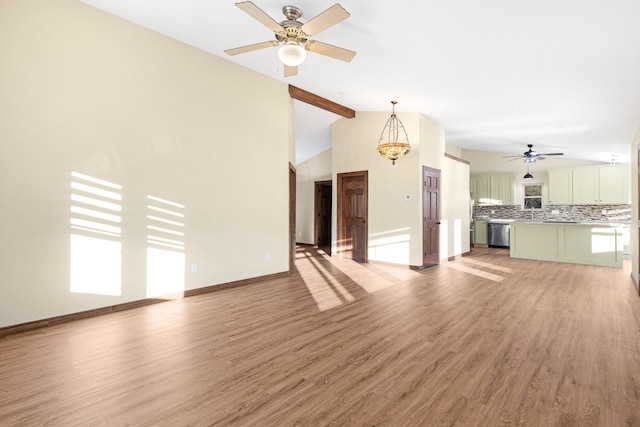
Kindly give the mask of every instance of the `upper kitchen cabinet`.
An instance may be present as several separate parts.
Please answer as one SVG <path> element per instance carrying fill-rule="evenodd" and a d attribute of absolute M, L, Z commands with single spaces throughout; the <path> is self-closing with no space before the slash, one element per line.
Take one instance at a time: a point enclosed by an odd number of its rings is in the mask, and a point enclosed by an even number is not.
<path fill-rule="evenodd" d="M 513 175 L 494 175 L 490 176 L 481 175 L 470 177 L 470 189 L 474 196 L 474 201 L 476 205 L 484 206 L 497 205 L 515 205 L 515 179 Z"/>
<path fill-rule="evenodd" d="M 490 192 L 492 204 L 501 205 L 515 205 L 515 177 L 511 175 L 490 176 Z"/>
<path fill-rule="evenodd" d="M 630 204 L 629 179 L 629 168 L 625 165 L 604 165 L 602 166 L 586 167 L 573 169 L 573 184 L 572 188 L 573 204 Z"/>
<path fill-rule="evenodd" d="M 490 198 L 490 181 L 488 176 L 475 176 L 470 178 L 470 190 L 473 194 L 474 202 L 475 205 L 488 205 Z"/>
<path fill-rule="evenodd" d="M 573 203 L 572 191 L 573 179 L 573 174 L 571 169 L 548 170 L 549 181 L 548 198 L 548 204 L 553 205 L 569 205 Z"/>

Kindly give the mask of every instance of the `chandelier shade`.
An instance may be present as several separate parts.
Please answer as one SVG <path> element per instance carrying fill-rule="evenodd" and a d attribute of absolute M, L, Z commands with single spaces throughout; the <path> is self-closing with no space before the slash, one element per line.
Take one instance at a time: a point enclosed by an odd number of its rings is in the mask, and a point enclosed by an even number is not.
<path fill-rule="evenodd" d="M 406 131 L 401 121 L 400 121 L 395 113 L 395 106 L 398 101 L 391 101 L 392 105 L 392 113 L 390 117 L 387 121 L 383 129 L 378 143 L 377 150 L 378 154 L 383 157 L 391 160 L 394 166 L 396 160 L 408 154 L 411 149 Z"/>

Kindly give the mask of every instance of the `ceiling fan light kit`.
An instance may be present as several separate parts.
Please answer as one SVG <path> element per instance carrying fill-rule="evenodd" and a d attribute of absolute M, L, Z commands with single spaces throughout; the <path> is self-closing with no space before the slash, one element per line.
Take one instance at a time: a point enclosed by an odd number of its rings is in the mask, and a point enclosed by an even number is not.
<path fill-rule="evenodd" d="M 236 6 L 251 16 L 259 22 L 274 32 L 275 40 L 268 41 L 226 50 L 227 55 L 235 55 L 275 46 L 280 46 L 278 50 L 278 56 L 285 65 L 284 76 L 288 77 L 297 75 L 297 68 L 306 58 L 307 50 L 316 53 L 347 62 L 351 61 L 357 52 L 309 39 L 311 37 L 348 18 L 350 14 L 339 4 L 335 4 L 305 23 L 298 21 L 303 12 L 297 7 L 288 5 L 283 7 L 282 11 L 287 19 L 279 23 L 272 18 L 250 1 L 236 3 Z"/>
<path fill-rule="evenodd" d="M 286 65 L 294 67 L 300 65 L 306 58 L 306 52 L 305 48 L 295 42 L 287 42 L 281 46 L 278 50 L 278 56 L 281 61 Z"/>
<path fill-rule="evenodd" d="M 396 160 L 408 154 L 411 149 L 406 131 L 401 121 L 400 121 L 395 113 L 395 106 L 398 101 L 391 101 L 392 107 L 392 113 L 390 117 L 387 121 L 383 129 L 378 143 L 377 150 L 379 155 L 392 161 L 392 165 L 395 165 Z"/>

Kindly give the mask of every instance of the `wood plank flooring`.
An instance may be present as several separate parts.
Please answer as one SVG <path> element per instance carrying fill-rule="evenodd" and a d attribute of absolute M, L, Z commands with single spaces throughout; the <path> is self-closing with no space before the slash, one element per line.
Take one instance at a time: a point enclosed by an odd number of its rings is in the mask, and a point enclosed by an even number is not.
<path fill-rule="evenodd" d="M 469 256 L 422 271 L 330 259 L 311 247 L 298 248 L 295 275 L 12 335 L 0 339 L 0 426 L 224 426 L 356 425 L 381 426 L 521 426 L 640 426 L 640 300 L 634 291 L 628 268 L 622 269 L 510 259 L 506 250 L 478 248 Z"/>

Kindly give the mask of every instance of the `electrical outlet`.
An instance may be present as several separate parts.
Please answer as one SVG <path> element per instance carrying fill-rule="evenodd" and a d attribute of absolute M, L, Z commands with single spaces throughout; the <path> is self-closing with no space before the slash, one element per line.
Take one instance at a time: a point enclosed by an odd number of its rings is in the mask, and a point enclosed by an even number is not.
<path fill-rule="evenodd" d="M 268 261 L 272 260 L 271 259 L 271 255 L 270 252 L 267 252 L 265 256 L 265 260 Z"/>
<path fill-rule="evenodd" d="M 491 210 L 491 214 L 495 214 L 495 210 Z"/>
<path fill-rule="evenodd" d="M 197 263 L 192 263 L 191 266 L 191 271 L 192 273 L 196 273 L 198 271 L 198 267 Z"/>

